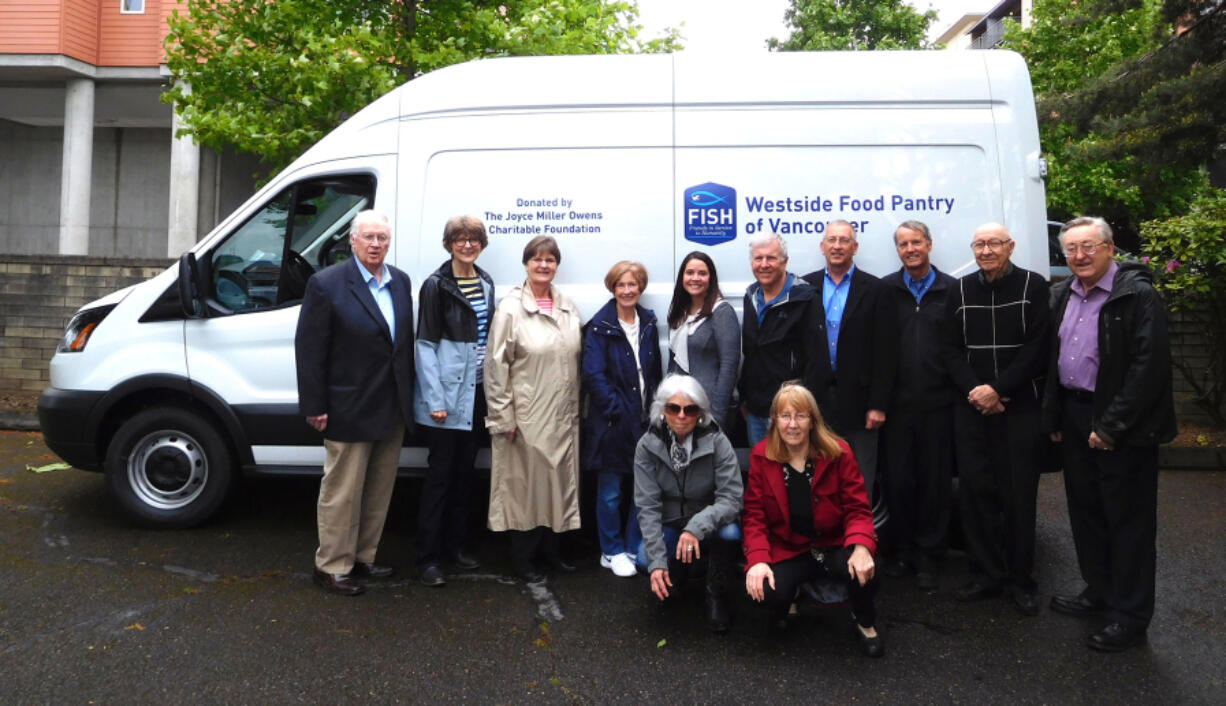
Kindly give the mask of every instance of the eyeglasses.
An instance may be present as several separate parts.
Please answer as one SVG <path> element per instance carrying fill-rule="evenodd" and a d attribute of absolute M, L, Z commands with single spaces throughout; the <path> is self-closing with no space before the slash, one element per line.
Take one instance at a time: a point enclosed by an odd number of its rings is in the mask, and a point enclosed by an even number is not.
<path fill-rule="evenodd" d="M 793 422 L 800 424 L 804 424 L 810 421 L 810 415 L 806 413 L 785 413 L 776 415 L 776 419 L 783 424 L 789 424 Z"/>
<path fill-rule="evenodd" d="M 823 242 L 835 245 L 849 245 L 855 242 L 852 238 L 844 236 L 838 237 L 827 237 L 823 239 Z"/>
<path fill-rule="evenodd" d="M 452 241 L 454 245 L 467 246 L 477 246 L 481 245 L 481 241 L 475 237 L 464 236 L 456 238 Z"/>
<path fill-rule="evenodd" d="M 355 236 L 364 242 L 368 243 L 372 242 L 380 244 L 386 244 L 390 242 L 390 234 L 378 233 L 377 234 L 363 233 L 359 232 Z"/>
<path fill-rule="evenodd" d="M 664 407 L 664 413 L 675 416 L 683 414 L 688 417 L 694 417 L 699 415 L 701 411 L 699 405 L 691 404 L 682 406 L 675 403 L 666 403 Z"/>
<path fill-rule="evenodd" d="M 972 251 L 977 252 L 988 250 L 995 252 L 1001 250 L 1008 243 L 1012 241 L 1009 239 L 990 239 L 992 240 L 975 241 L 970 244 Z"/>
<path fill-rule="evenodd" d="M 1101 248 L 1108 244 L 1104 241 L 1100 241 L 1095 243 L 1078 243 L 1068 244 L 1064 246 L 1063 250 L 1067 258 L 1071 258 L 1075 256 L 1080 252 L 1088 256 L 1092 256 Z"/>

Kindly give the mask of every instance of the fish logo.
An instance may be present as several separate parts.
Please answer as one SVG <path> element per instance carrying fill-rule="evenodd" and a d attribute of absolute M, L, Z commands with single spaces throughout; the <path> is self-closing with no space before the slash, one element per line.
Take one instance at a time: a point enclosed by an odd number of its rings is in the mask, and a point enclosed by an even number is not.
<path fill-rule="evenodd" d="M 703 207 L 707 207 L 722 203 L 726 203 L 726 199 L 706 190 L 694 191 L 690 196 L 691 203 L 696 206 Z M 707 198 L 704 202 L 703 198 Z"/>
<path fill-rule="evenodd" d="M 709 182 L 690 187 L 684 191 L 682 207 L 685 239 L 704 245 L 714 245 L 735 240 L 737 231 L 736 192 L 732 187 Z"/>

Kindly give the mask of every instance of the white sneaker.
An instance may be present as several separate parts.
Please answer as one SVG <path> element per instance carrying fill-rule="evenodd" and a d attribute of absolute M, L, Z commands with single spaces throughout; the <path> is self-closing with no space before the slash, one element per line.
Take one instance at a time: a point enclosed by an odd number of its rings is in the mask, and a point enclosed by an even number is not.
<path fill-rule="evenodd" d="M 631 577 L 637 575 L 637 570 L 634 563 L 627 554 L 622 553 L 610 556 L 606 555 L 602 556 L 602 566 L 609 568 L 616 576 L 623 577 Z M 606 558 L 609 563 L 606 564 Z"/>

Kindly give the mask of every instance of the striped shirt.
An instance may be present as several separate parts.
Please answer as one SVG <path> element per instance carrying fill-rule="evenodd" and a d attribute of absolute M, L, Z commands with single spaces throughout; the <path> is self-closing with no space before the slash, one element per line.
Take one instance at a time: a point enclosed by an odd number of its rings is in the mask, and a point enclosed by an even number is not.
<path fill-rule="evenodd" d="M 479 384 L 483 382 L 483 365 L 486 349 L 489 320 L 489 313 L 487 303 L 481 281 L 478 277 L 465 278 L 457 277 L 456 281 L 460 291 L 472 307 L 476 315 L 477 321 L 477 355 L 476 359 L 477 371 L 476 382 Z"/>

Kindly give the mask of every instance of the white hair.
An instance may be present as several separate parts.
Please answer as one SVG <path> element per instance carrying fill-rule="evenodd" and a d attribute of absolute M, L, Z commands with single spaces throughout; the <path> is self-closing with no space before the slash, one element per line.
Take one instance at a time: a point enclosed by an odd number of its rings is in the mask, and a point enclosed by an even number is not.
<path fill-rule="evenodd" d="M 786 240 L 776 233 L 766 232 L 762 232 L 751 237 L 748 242 L 751 252 L 756 249 L 768 246 L 773 242 L 779 243 L 781 257 L 786 260 L 788 257 L 788 250 Z"/>
<path fill-rule="evenodd" d="M 1064 224 L 1059 232 L 1058 239 L 1062 248 L 1065 243 L 1065 236 L 1067 231 L 1077 227 L 1088 226 L 1095 226 L 1104 242 L 1113 244 L 1113 231 L 1107 222 L 1100 217 L 1082 216 L 1073 219 Z"/>
<path fill-rule="evenodd" d="M 350 236 L 355 235 L 359 232 L 360 226 L 370 223 L 378 223 L 387 226 L 390 232 L 390 222 L 386 215 L 381 212 L 371 209 L 367 209 L 356 214 L 351 224 L 350 231 Z"/>
<path fill-rule="evenodd" d="M 665 405 L 672 396 L 679 394 L 685 396 L 701 409 L 697 424 L 706 427 L 712 422 L 709 399 L 701 384 L 694 378 L 688 375 L 674 373 L 667 375 L 659 385 L 655 393 L 649 414 L 652 426 L 661 426 L 663 422 L 663 411 Z"/>

